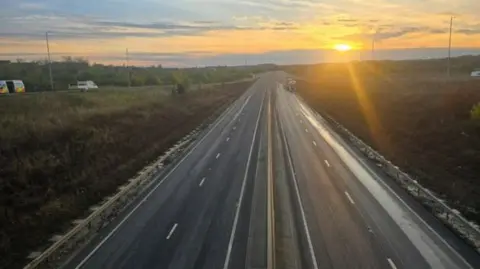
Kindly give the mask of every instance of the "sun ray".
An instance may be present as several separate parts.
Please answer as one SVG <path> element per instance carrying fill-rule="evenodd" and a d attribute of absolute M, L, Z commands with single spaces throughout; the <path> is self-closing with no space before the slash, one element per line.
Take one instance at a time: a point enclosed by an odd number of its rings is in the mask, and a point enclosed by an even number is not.
<path fill-rule="evenodd" d="M 347 63 L 347 67 L 350 78 L 350 80 L 362 113 L 367 125 L 369 130 L 374 138 L 374 142 L 378 147 L 383 149 L 390 153 L 391 153 L 391 149 L 389 141 L 378 115 L 374 105 L 370 99 L 363 84 L 359 78 L 355 68 L 352 63 Z"/>

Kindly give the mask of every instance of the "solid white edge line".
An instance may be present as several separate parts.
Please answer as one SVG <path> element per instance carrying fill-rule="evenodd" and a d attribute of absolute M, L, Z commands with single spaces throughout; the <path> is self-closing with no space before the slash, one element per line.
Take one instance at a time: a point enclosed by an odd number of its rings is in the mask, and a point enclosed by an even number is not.
<path fill-rule="evenodd" d="M 313 145 L 316 146 L 317 146 L 317 145 L 315 141 L 312 141 Z"/>
<path fill-rule="evenodd" d="M 95 247 L 75 268 L 76 269 L 82 268 L 85 263 L 102 247 L 104 243 L 112 237 L 117 231 L 129 218 L 139 207 L 143 205 L 143 201 L 147 200 L 153 193 L 177 168 L 181 164 L 209 135 L 230 113 L 233 109 L 233 107 L 229 110 L 231 111 L 226 111 L 222 118 L 218 119 L 217 121 L 210 129 L 190 150 L 163 178 L 160 182 L 147 193 L 142 201 L 135 206 L 122 220 L 108 233 L 106 237 L 101 240 Z M 251 95 L 246 98 L 244 105 L 239 109 L 242 111 L 250 99 Z M 235 106 L 233 103 L 232 106 Z"/>
<path fill-rule="evenodd" d="M 168 240 L 170 239 L 176 229 L 178 225 L 176 222 L 171 229 L 169 233 L 166 238 Z"/>
<path fill-rule="evenodd" d="M 297 200 L 300 206 L 300 210 L 302 218 L 303 225 L 306 233 L 307 238 L 308 246 L 314 269 L 318 269 L 318 265 L 313 248 L 313 246 L 308 226 L 306 218 L 306 215 L 303 207 L 303 203 L 301 199 L 297 180 L 293 168 L 293 164 L 290 156 L 290 152 L 286 139 L 285 134 L 283 129 L 282 131 L 284 143 L 287 153 L 287 158 L 289 162 L 290 170 L 294 184 Z"/>
<path fill-rule="evenodd" d="M 350 202 L 351 204 L 355 204 L 354 200 L 351 198 L 350 194 L 346 191 L 344 192 L 346 196 Z"/>
<path fill-rule="evenodd" d="M 216 158 L 217 159 L 220 157 L 221 153 L 217 153 Z"/>
<path fill-rule="evenodd" d="M 414 215 L 424 226 L 429 231 L 436 236 L 436 239 L 440 240 L 452 253 L 464 263 L 468 268 L 473 269 L 469 262 L 468 263 L 462 255 L 461 255 L 442 237 L 414 210 L 385 182 L 367 165 L 365 161 L 358 157 L 354 154 L 352 149 L 347 150 L 346 147 L 351 147 L 346 142 L 342 140 L 338 140 L 336 136 L 332 136 L 337 143 L 339 143 L 343 148 L 346 144 L 345 150 L 353 159 L 357 161 L 360 166 L 377 182 L 379 182 L 386 192 L 394 196 L 396 200 L 403 204 L 407 211 Z M 329 134 L 333 134 L 331 133 L 337 134 L 327 123 L 326 126 L 329 128 L 325 128 Z M 317 113 L 316 115 L 312 114 L 317 122 L 321 124 L 317 117 L 322 117 Z M 297 97 L 297 101 L 300 106 L 302 106 L 301 102 Z M 335 151 L 332 146 L 330 147 Z M 404 230 L 401 231 L 405 234 Z M 301 112 L 305 114 L 305 112 Z"/>
<path fill-rule="evenodd" d="M 325 164 L 329 167 L 330 167 L 330 165 L 328 161 L 329 160 L 324 160 Z"/>
<path fill-rule="evenodd" d="M 389 258 L 387 258 L 387 260 L 389 264 L 392 269 L 397 269 L 397 268 L 394 262 Z"/>
<path fill-rule="evenodd" d="M 256 135 L 259 123 L 261 116 L 266 94 L 264 92 L 261 105 L 257 119 L 255 127 L 249 154 L 246 165 L 244 177 L 241 188 L 239 201 L 237 203 L 237 207 L 230 237 L 223 269 L 228 269 L 231 253 L 233 247 L 233 243 L 235 236 L 237 225 L 238 225 L 239 215 L 243 199 L 249 167 L 250 167 L 251 159 L 252 154 Z"/>
<path fill-rule="evenodd" d="M 230 137 L 227 137 L 226 140 L 227 143 L 230 139 Z"/>
<path fill-rule="evenodd" d="M 203 185 L 206 178 L 204 176 L 199 184 L 200 187 Z"/>

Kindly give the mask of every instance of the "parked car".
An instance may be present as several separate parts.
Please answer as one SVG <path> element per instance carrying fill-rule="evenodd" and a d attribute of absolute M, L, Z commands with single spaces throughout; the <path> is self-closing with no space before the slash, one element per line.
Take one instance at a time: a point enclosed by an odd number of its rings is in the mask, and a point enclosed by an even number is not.
<path fill-rule="evenodd" d="M 15 93 L 22 93 L 26 91 L 25 88 L 24 84 L 22 80 L 0 80 L 0 94 Z"/>
<path fill-rule="evenodd" d="M 89 80 L 90 81 L 77 81 L 77 83 L 75 84 L 69 84 L 68 89 L 70 90 L 74 90 L 78 89 L 82 91 L 87 91 L 90 89 L 98 89 L 98 87 L 94 82 Z"/>

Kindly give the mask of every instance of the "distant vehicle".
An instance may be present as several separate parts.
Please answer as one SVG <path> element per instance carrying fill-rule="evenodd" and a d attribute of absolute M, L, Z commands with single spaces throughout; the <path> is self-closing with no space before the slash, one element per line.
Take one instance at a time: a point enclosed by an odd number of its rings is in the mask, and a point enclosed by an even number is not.
<path fill-rule="evenodd" d="M 74 90 L 78 89 L 82 91 L 87 91 L 90 89 L 98 89 L 98 87 L 94 82 L 89 80 L 90 81 L 77 81 L 77 83 L 75 84 L 69 84 L 68 89 L 70 90 Z"/>
<path fill-rule="evenodd" d="M 296 81 L 291 78 L 287 78 L 287 83 L 286 87 L 287 91 L 293 92 L 295 91 L 295 87 Z"/>
<path fill-rule="evenodd" d="M 480 77 L 480 70 L 476 71 L 474 71 L 471 73 L 471 77 Z"/>
<path fill-rule="evenodd" d="M 15 93 L 22 93 L 26 91 L 25 88 L 24 84 L 22 80 L 0 80 L 0 94 Z"/>

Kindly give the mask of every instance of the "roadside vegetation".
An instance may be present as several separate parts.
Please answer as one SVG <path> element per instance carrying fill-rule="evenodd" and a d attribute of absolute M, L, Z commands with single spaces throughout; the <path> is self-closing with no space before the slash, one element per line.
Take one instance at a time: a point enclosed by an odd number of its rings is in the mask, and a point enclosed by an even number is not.
<path fill-rule="evenodd" d="M 231 67 L 223 66 L 196 68 L 165 68 L 160 65 L 147 67 L 133 67 L 117 66 L 89 63 L 86 59 L 80 58 L 64 57 L 62 61 L 52 62 L 52 70 L 55 90 L 68 90 L 68 85 L 79 81 L 91 80 L 101 87 L 108 86 L 128 86 L 130 76 L 130 82 L 132 87 L 143 86 L 170 85 L 175 85 L 181 82 L 188 85 L 193 84 L 199 84 L 218 83 L 250 78 L 253 74 L 273 69 L 275 65 L 265 65 L 238 67 Z M 22 79 L 28 92 L 41 91 L 47 91 L 51 89 L 50 85 L 48 63 L 47 61 L 39 61 L 27 62 L 19 59 L 15 62 L 0 61 L 0 80 L 13 79 Z"/>
<path fill-rule="evenodd" d="M 472 107 L 471 113 L 470 111 L 471 119 L 473 120 L 480 121 L 480 103 L 476 104 Z"/>
<path fill-rule="evenodd" d="M 0 268 L 20 268 L 29 252 L 48 242 L 50 236 L 64 232 L 72 220 L 84 217 L 90 207 L 115 192 L 118 186 L 123 184 L 144 166 L 159 156 L 185 135 L 227 106 L 247 89 L 253 81 L 247 81 L 209 87 L 175 96 L 162 89 L 148 87 L 141 90 L 101 90 L 84 93 L 53 93 L 7 96 L 0 98 L 0 161 L 2 165 L 0 172 Z"/>
<path fill-rule="evenodd" d="M 299 79 L 297 86 L 298 94 L 316 110 L 323 113 L 327 113 L 398 166 L 413 176 L 423 185 L 432 190 L 460 211 L 468 218 L 480 224 L 480 105 L 480 80 L 468 76 L 474 68 L 480 66 L 480 57 L 468 56 L 453 59 L 453 75 L 450 81 L 446 79 L 446 60 L 439 60 L 337 64 L 288 67 L 305 80 Z"/>

